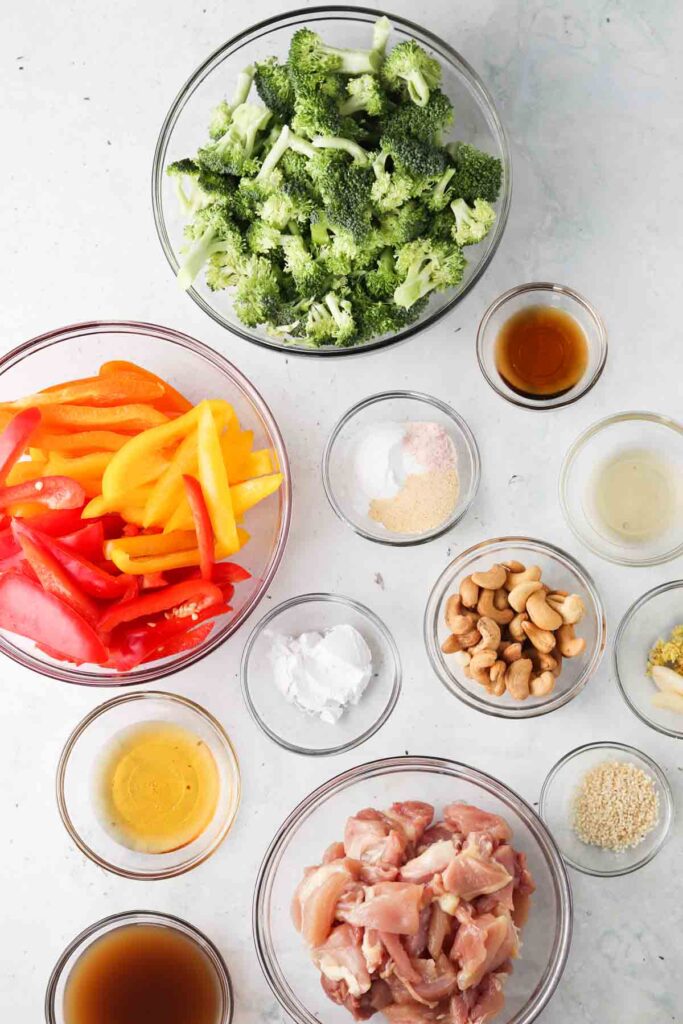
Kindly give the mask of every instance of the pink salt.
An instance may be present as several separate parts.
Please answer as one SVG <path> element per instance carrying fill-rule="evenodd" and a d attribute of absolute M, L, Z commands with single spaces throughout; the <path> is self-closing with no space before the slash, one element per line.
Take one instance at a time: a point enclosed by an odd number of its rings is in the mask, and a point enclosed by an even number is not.
<path fill-rule="evenodd" d="M 440 424 L 433 422 L 410 422 L 407 426 L 403 441 L 404 449 L 416 459 L 428 471 L 441 471 L 455 468 L 456 462 L 456 453 L 452 440 L 447 432 Z"/>

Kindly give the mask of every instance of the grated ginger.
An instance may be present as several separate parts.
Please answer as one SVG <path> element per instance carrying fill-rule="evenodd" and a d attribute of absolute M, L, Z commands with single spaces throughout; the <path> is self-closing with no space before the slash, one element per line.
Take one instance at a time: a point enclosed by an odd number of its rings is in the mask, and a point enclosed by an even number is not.
<path fill-rule="evenodd" d="M 659 639 L 651 649 L 648 656 L 647 673 L 651 674 L 653 666 L 661 666 L 670 668 L 683 676 L 683 624 L 674 627 L 667 640 Z"/>

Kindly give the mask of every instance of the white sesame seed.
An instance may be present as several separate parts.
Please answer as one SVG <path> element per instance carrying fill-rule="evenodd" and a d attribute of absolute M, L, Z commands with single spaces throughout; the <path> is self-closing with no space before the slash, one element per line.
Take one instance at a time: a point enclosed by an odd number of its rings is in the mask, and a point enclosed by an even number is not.
<path fill-rule="evenodd" d="M 583 776 L 574 798 L 573 807 L 573 826 L 576 833 L 583 842 L 617 852 L 637 846 L 655 826 L 659 818 L 659 798 L 652 778 L 636 765 L 627 762 L 607 761 L 596 765 Z"/>

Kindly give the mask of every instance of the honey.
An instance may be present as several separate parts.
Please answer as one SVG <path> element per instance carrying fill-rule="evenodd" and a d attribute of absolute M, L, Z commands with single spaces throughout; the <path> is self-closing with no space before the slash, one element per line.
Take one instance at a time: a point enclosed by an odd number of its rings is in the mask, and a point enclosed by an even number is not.
<path fill-rule="evenodd" d="M 502 326 L 495 343 L 495 361 L 498 372 L 506 384 L 516 393 L 528 399 L 546 400 L 559 397 L 570 391 L 585 374 L 588 363 L 588 347 L 585 333 L 576 319 L 562 309 L 541 305 L 523 308 L 511 316 Z"/>

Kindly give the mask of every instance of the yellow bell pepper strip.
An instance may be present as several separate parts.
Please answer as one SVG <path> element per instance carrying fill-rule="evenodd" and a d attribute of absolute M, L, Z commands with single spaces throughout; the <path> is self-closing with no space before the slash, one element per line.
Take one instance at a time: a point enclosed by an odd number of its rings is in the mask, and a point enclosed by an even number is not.
<path fill-rule="evenodd" d="M 69 458 L 56 453 L 50 454 L 47 463 L 46 474 L 69 476 L 81 483 L 85 480 L 91 480 L 95 478 L 101 478 L 108 464 L 112 457 L 112 453 L 107 452 L 95 453 Z"/>
<path fill-rule="evenodd" d="M 168 422 L 168 416 L 148 404 L 129 404 L 111 407 L 95 407 L 64 404 L 66 405 L 47 405 L 41 409 L 44 425 L 61 429 L 79 431 L 93 429 L 115 430 L 130 433 L 145 431 Z"/>
<path fill-rule="evenodd" d="M 95 518 L 113 512 L 121 512 L 123 508 L 138 508 L 141 514 L 150 493 L 150 488 L 140 488 L 135 490 L 127 492 L 115 500 L 109 500 L 103 494 L 99 494 L 85 506 L 82 515 L 84 519 Z"/>
<path fill-rule="evenodd" d="M 145 526 L 164 525 L 171 516 L 183 496 L 182 476 L 197 469 L 197 430 L 192 430 L 178 446 L 166 470 L 158 479 L 145 508 Z"/>
<path fill-rule="evenodd" d="M 161 403 L 173 410 L 181 413 L 189 411 L 192 407 L 192 403 L 166 381 L 148 370 L 134 363 L 123 360 L 115 360 L 103 364 L 99 369 L 100 376 L 107 377 L 123 372 L 138 374 L 139 376 L 162 384 L 164 389 L 164 395 Z"/>
<path fill-rule="evenodd" d="M 233 513 L 236 518 L 243 515 L 256 504 L 275 492 L 280 486 L 283 479 L 282 474 L 276 473 L 241 482 L 230 487 L 230 493 Z M 185 497 L 177 505 L 164 530 L 164 534 L 192 529 L 194 519 L 188 501 Z"/>
<path fill-rule="evenodd" d="M 211 523 L 217 543 L 230 555 L 239 549 L 239 540 L 232 505 L 229 483 L 224 463 L 218 430 L 210 409 L 205 405 L 200 412 L 198 423 L 198 477 L 209 512 Z"/>
<path fill-rule="evenodd" d="M 229 482 L 244 477 L 246 461 L 253 447 L 253 431 L 232 431 L 228 430 L 220 439 L 222 454 Z"/>
<path fill-rule="evenodd" d="M 149 555 L 163 554 L 191 549 L 197 546 L 197 540 L 194 530 L 190 530 L 169 534 L 142 534 L 132 537 L 123 537 L 110 540 L 105 543 L 105 554 L 107 558 L 112 559 L 112 553 L 116 551 L 122 551 L 133 557 L 143 557 Z"/>
<path fill-rule="evenodd" d="M 165 572 L 176 569 L 199 566 L 200 562 L 200 553 L 198 547 L 187 549 L 136 557 L 119 548 L 108 549 L 109 558 L 120 571 L 129 575 L 144 575 L 156 572 Z M 241 547 L 249 541 L 250 535 L 244 530 L 237 528 L 237 546 Z M 220 544 L 216 544 L 215 551 L 215 561 L 227 557 L 234 552 L 229 553 L 222 549 Z"/>
<path fill-rule="evenodd" d="M 238 474 L 229 475 L 231 485 L 243 482 L 243 481 L 273 473 L 274 469 L 273 461 L 273 453 L 271 449 L 262 449 L 249 452 Z"/>
<path fill-rule="evenodd" d="M 31 440 L 44 451 L 74 454 L 88 454 L 98 451 L 106 451 L 115 452 L 130 440 L 130 435 L 106 430 L 93 430 L 71 433 L 59 434 L 46 431 L 39 427 Z"/>
<path fill-rule="evenodd" d="M 120 373 L 106 378 L 96 377 L 89 380 L 78 381 L 21 398 L 7 404 L 9 408 L 19 409 L 52 405 L 84 405 L 98 407 L 106 407 L 137 403 L 150 403 L 164 395 L 164 385 L 160 382 L 144 378 L 136 374 Z"/>
<path fill-rule="evenodd" d="M 152 455 L 179 443 L 196 427 L 201 411 L 205 409 L 212 424 L 214 414 L 224 426 L 235 414 L 229 403 L 220 400 L 202 402 L 186 413 L 148 429 L 144 429 L 117 452 L 107 468 L 103 478 L 103 492 L 109 499 L 137 487 L 145 473 L 145 467 Z M 157 410 L 150 410 L 165 419 Z"/>
<path fill-rule="evenodd" d="M 7 476 L 6 481 L 7 485 L 13 485 L 36 479 L 41 476 L 45 475 L 46 460 L 25 460 L 14 464 Z"/>

